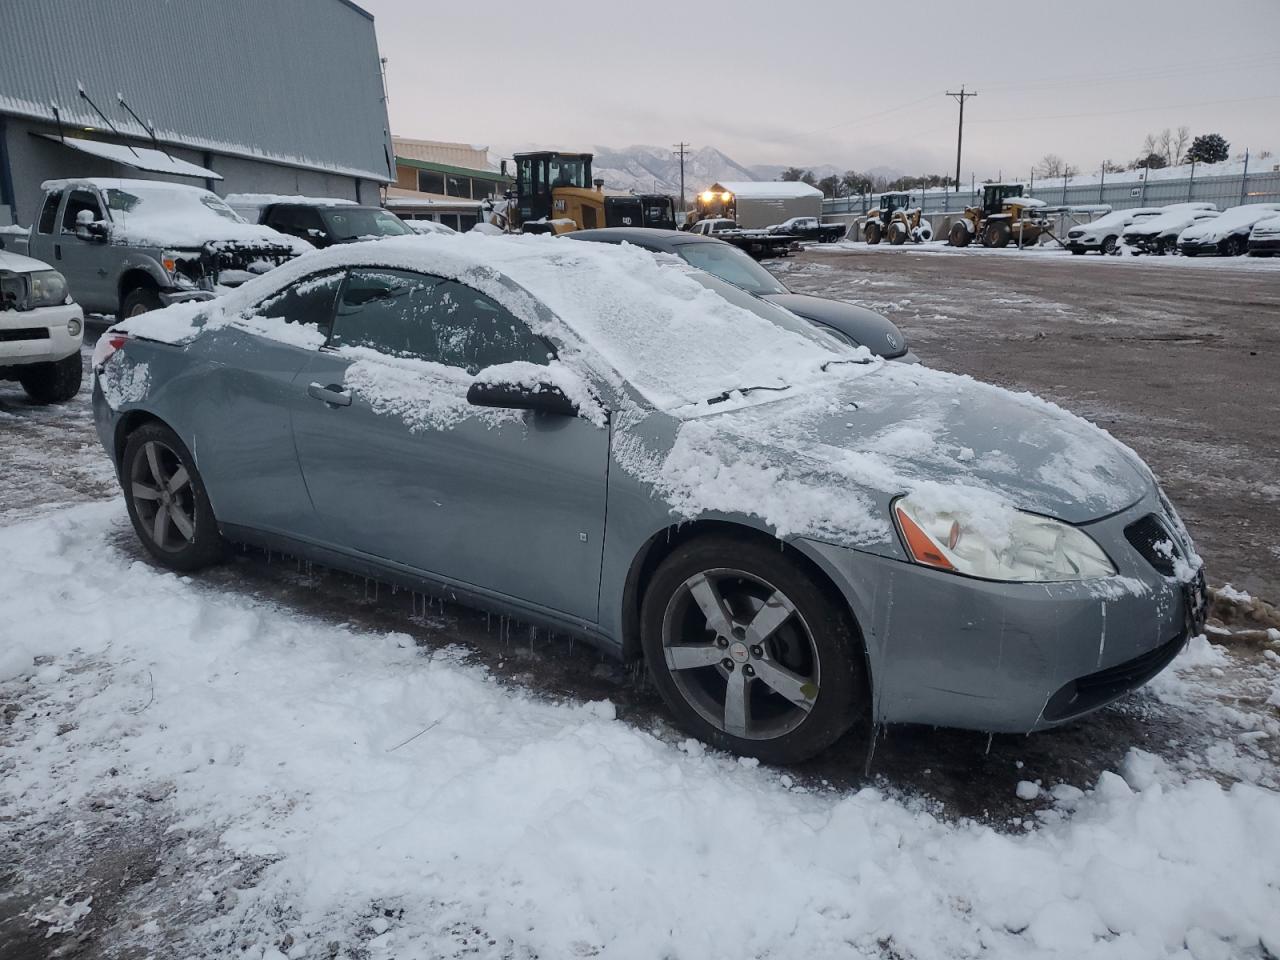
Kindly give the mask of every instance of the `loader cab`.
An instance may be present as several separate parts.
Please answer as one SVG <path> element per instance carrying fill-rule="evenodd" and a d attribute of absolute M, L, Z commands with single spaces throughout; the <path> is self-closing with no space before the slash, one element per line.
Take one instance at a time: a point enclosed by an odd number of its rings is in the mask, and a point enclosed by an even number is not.
<path fill-rule="evenodd" d="M 519 222 L 523 224 L 553 218 L 553 189 L 568 187 L 590 190 L 592 183 L 592 154 L 565 153 L 545 151 L 542 152 L 516 154 L 514 158 L 516 169 L 516 208 Z"/>
<path fill-rule="evenodd" d="M 1019 184 L 985 184 L 983 192 L 983 204 L 982 211 L 984 216 L 990 216 L 1001 213 L 1005 202 L 1009 199 L 1023 196 L 1023 186 Z"/>
<path fill-rule="evenodd" d="M 676 226 L 673 201 L 671 197 L 659 194 L 640 194 L 639 198 L 643 208 L 643 226 L 649 228 L 675 230 Z"/>
<path fill-rule="evenodd" d="M 898 210 L 908 209 L 910 201 L 910 194 L 903 193 L 881 194 L 879 207 L 881 220 L 887 226 L 892 219 L 893 213 Z"/>

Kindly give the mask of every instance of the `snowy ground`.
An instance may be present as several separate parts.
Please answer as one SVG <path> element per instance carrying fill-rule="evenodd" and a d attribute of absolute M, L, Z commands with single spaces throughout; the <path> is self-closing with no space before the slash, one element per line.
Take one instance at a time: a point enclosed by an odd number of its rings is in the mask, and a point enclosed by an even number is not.
<path fill-rule="evenodd" d="M 710 753 L 676 733 L 641 679 L 575 644 L 454 607 L 429 607 L 362 581 L 250 553 L 197 578 L 163 573 L 143 560 L 92 434 L 85 395 L 63 408 L 33 409 L 10 384 L 0 384 L 0 757 L 0 957 L 399 957 L 974 957 L 1280 957 L 1280 646 L 1258 629 L 1197 642 L 1153 687 L 1064 730 L 1022 739 L 909 729 L 888 731 L 864 776 L 866 744 L 855 739 L 802 770 L 773 770 Z"/>

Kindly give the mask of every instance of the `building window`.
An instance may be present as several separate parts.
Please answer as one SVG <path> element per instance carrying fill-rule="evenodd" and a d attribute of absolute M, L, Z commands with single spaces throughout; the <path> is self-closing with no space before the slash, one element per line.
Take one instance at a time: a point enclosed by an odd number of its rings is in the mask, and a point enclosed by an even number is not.
<path fill-rule="evenodd" d="M 455 230 L 460 230 L 459 218 L 458 214 L 446 214 L 440 214 L 439 221 Z"/>
<path fill-rule="evenodd" d="M 418 170 L 418 188 L 420 192 L 430 193 L 442 195 L 445 193 L 444 178 L 441 173 L 424 170 Z"/>
<path fill-rule="evenodd" d="M 457 197 L 467 199 L 471 199 L 471 182 L 470 178 L 461 176 L 449 175 L 446 179 L 446 191 L 449 196 Z"/>
<path fill-rule="evenodd" d="M 466 214 L 459 214 L 459 226 L 456 228 L 461 232 L 465 232 L 475 227 L 478 221 L 478 216 Z"/>

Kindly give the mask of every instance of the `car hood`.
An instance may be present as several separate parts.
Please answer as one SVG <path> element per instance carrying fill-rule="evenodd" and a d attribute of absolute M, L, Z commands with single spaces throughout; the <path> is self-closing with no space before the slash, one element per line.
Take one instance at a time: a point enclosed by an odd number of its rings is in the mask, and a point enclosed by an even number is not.
<path fill-rule="evenodd" d="M 890 359 L 904 355 L 907 351 L 906 337 L 894 323 L 882 315 L 866 308 L 841 301 L 793 293 L 766 295 L 764 299 L 811 321 L 835 328 L 858 344 L 866 347 L 877 355 Z"/>
<path fill-rule="evenodd" d="M 48 263 L 23 255 L 0 249 L 0 269 L 17 273 L 27 273 L 53 269 Z"/>
<path fill-rule="evenodd" d="M 889 520 L 889 504 L 899 495 L 910 494 L 940 511 L 963 510 L 997 531 L 1017 509 L 1082 524 L 1126 509 L 1154 489 L 1152 473 L 1135 454 L 1104 431 L 1046 401 L 932 369 L 877 362 L 870 368 L 845 367 L 828 388 L 777 401 L 749 403 L 756 395 L 749 395 L 738 409 L 696 417 L 680 423 L 665 458 L 632 447 L 626 462 L 646 465 L 657 491 L 678 514 L 691 517 L 712 513 L 756 515 L 782 536 L 799 535 L 859 548 L 897 542 Z"/>

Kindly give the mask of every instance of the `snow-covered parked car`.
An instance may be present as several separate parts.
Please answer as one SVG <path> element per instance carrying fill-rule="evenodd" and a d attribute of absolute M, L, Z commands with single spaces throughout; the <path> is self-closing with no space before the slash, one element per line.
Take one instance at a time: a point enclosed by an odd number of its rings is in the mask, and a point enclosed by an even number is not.
<path fill-rule="evenodd" d="M 1280 216 L 1275 216 L 1268 219 L 1260 220 L 1251 230 L 1248 242 L 1248 253 L 1252 256 L 1271 256 L 1275 254 L 1280 254 Z"/>
<path fill-rule="evenodd" d="M 261 194 L 232 194 L 227 197 L 228 204 L 239 212 L 257 209 L 252 221 L 301 240 L 317 248 L 323 248 L 335 244 L 411 234 L 410 227 L 397 215 L 380 207 L 363 205 L 344 199 L 274 196 Z"/>
<path fill-rule="evenodd" d="M 1124 228 L 1121 239 L 1132 254 L 1148 253 L 1161 255 L 1176 252 L 1179 235 L 1188 227 L 1197 222 L 1219 216 L 1216 206 L 1210 203 L 1185 203 L 1166 206 L 1158 216 L 1142 219 Z"/>
<path fill-rule="evenodd" d="M 859 718 L 1023 732 L 1059 725 L 1112 701 L 1158 674 L 1203 624 L 1205 597 L 1200 559 L 1147 465 L 1099 428 L 1046 402 L 945 372 L 880 360 L 711 275 L 630 245 L 468 234 L 343 245 L 306 255 L 220 298 L 128 319 L 105 333 L 95 353 L 94 413 L 99 436 L 119 475 L 136 534 L 157 563 L 189 571 L 219 560 L 227 540 L 257 543 L 583 636 L 622 658 L 643 657 L 671 712 L 692 736 L 772 762 L 798 761 L 830 746 Z"/>
<path fill-rule="evenodd" d="M 1163 212 L 1162 208 L 1134 208 L 1113 211 L 1087 223 L 1074 226 L 1068 230 L 1066 244 L 1073 254 L 1082 255 L 1092 250 L 1107 255 L 1115 253 L 1124 228 L 1132 224 L 1158 216 Z"/>
<path fill-rule="evenodd" d="M 1248 252 L 1250 232 L 1258 222 L 1280 215 L 1280 203 L 1256 203 L 1236 206 L 1223 210 L 1219 216 L 1197 222 L 1183 230 L 1178 236 L 1178 249 L 1184 255 L 1195 256 L 1200 254 L 1242 256 Z"/>
<path fill-rule="evenodd" d="M 41 402 L 63 402 L 75 396 L 81 384 L 82 370 L 80 351 L 83 334 L 83 313 L 69 295 L 65 278 L 47 263 L 0 249 L 0 380 L 17 380 L 32 399 Z"/>
<path fill-rule="evenodd" d="M 458 232 L 446 224 L 427 219 L 414 219 L 405 221 L 406 225 L 415 233 L 423 235 L 437 234 L 442 235 L 456 235 Z"/>
<path fill-rule="evenodd" d="M 769 233 L 791 236 L 803 240 L 825 243 L 835 242 L 843 239 L 848 227 L 843 224 L 823 224 L 818 217 L 793 217 L 768 228 Z"/>
<path fill-rule="evenodd" d="M 186 299 L 207 299 L 312 248 L 305 242 L 243 220 L 221 198 L 202 188 L 159 181 L 99 178 L 48 181 L 42 185 L 46 193 L 37 222 L 31 226 L 24 253 L 56 265 L 66 278 L 72 295 L 86 312 L 128 316 Z"/>

